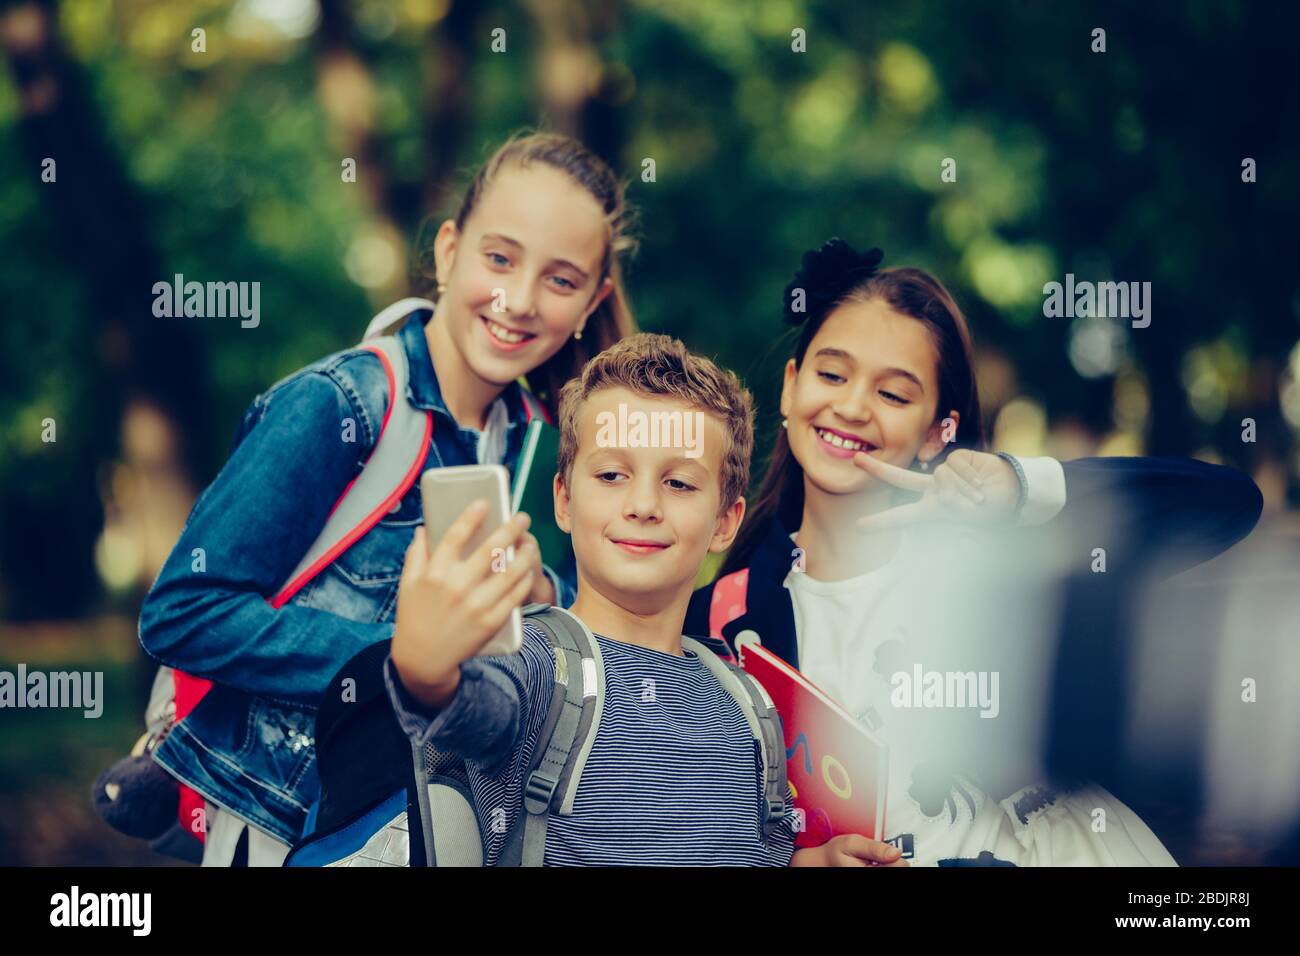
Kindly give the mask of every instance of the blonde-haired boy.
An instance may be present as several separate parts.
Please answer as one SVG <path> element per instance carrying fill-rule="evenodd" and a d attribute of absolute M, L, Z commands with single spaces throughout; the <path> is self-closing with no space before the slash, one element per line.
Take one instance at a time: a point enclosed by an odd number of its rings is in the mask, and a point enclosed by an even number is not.
<path fill-rule="evenodd" d="M 551 865 L 788 865 L 795 835 L 787 823 L 763 833 L 764 779 L 742 709 L 696 653 L 683 649 L 681 629 L 693 584 L 707 553 L 726 550 L 741 525 L 753 438 L 753 400 L 735 377 L 666 336 L 641 333 L 595 356 L 561 392 L 561 452 L 555 486 L 555 520 L 572 535 L 579 589 L 571 611 L 593 632 L 601 653 L 605 691 L 599 726 L 569 815 L 553 817 L 546 832 L 544 862 Z M 528 561 L 515 560 L 503 573 L 490 568 L 493 547 L 533 548 L 525 515 L 517 515 L 464 561 L 457 558 L 484 512 L 471 506 L 429 554 L 423 527 L 415 533 L 399 589 L 396 629 L 385 674 L 400 723 L 412 739 L 464 757 L 490 863 L 496 862 L 522 806 L 524 780 L 554 690 L 555 653 L 541 630 L 525 618 L 524 642 L 518 655 L 475 657 L 529 591 Z M 686 434 L 684 415 L 696 426 L 689 448 L 675 438 Z M 642 423 L 612 430 L 611 421 Z"/>

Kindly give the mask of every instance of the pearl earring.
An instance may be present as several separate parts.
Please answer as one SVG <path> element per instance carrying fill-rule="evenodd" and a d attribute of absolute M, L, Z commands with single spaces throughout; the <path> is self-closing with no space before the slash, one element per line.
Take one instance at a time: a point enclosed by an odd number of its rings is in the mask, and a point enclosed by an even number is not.
<path fill-rule="evenodd" d="M 437 285 L 437 291 L 439 295 L 445 293 L 447 287 L 445 283 L 439 282 Z"/>
<path fill-rule="evenodd" d="M 922 460 L 920 466 L 922 471 L 928 471 L 929 463 L 928 461 Z"/>
<path fill-rule="evenodd" d="M 582 336 L 582 329 L 578 328 L 574 334 L 574 340 L 581 340 Z"/>
<path fill-rule="evenodd" d="M 783 418 L 781 423 L 782 427 L 788 429 L 788 419 L 784 418 Z"/>

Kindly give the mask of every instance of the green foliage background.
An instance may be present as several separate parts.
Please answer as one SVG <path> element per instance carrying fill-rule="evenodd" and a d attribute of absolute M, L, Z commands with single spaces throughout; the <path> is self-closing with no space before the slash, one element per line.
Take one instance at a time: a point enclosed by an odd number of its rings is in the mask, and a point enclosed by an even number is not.
<path fill-rule="evenodd" d="M 256 393 L 313 359 L 355 342 L 372 312 L 410 290 L 421 225 L 449 212 L 468 173 L 509 132 L 541 123 L 578 135 L 625 174 L 642 219 L 640 252 L 627 271 L 641 326 L 675 335 L 740 372 L 760 402 L 757 478 L 772 434 L 780 367 L 789 353 L 778 298 L 804 251 L 835 235 L 938 274 L 972 320 L 989 423 L 1017 400 L 1045 415 L 1046 431 L 1028 453 L 1132 452 L 1206 456 L 1253 472 L 1274 510 L 1296 492 L 1300 389 L 1296 221 L 1298 6 L 1203 0 L 1183 4 L 790 0 L 532 0 L 523 4 L 434 0 L 17 0 L 0 6 L 0 621 L 0 661 L 105 670 L 109 692 L 104 719 L 90 724 L 68 711 L 6 720 L 0 743 L 0 863 L 158 862 L 92 817 L 87 786 L 138 735 L 150 668 L 135 644 L 135 614 L 152 572 L 147 558 L 104 547 L 108 525 L 132 484 L 163 466 L 129 458 L 123 413 L 141 399 L 158 407 L 182 439 L 175 471 L 193 494 L 219 470 L 241 413 Z M 1087 378 L 1071 357 L 1071 320 L 1044 318 L 1042 286 L 1073 271 L 1080 279 L 1152 282 L 1152 326 L 1120 332 L 1114 372 Z M 261 325 L 243 330 L 236 319 L 153 319 L 151 286 L 178 273 L 202 280 L 261 282 Z M 358 157 L 360 181 L 341 182 L 342 158 Z M 1243 157 L 1257 161 L 1258 182 L 1242 182 Z M 940 180 L 944 158 L 957 160 L 957 182 Z M 57 160 L 58 182 L 42 182 L 44 159 Z M 1257 441 L 1242 442 L 1245 417 L 1257 421 Z M 794 29 L 806 31 L 806 53 L 791 50 Z M 506 51 L 492 52 L 492 30 L 505 30 Z M 53 418 L 58 441 L 42 442 L 43 421 Z M 193 51 L 193 29 L 206 30 L 206 51 Z M 1106 29 L 1106 52 L 1092 52 L 1097 27 Z M 655 182 L 641 179 L 645 159 L 655 160 Z"/>
<path fill-rule="evenodd" d="M 152 251 L 153 281 L 186 276 L 261 281 L 263 322 L 253 331 L 223 320 L 151 320 L 188 324 L 183 350 L 195 371 L 168 398 L 182 408 L 193 481 L 201 488 L 219 467 L 240 412 L 257 391 L 310 360 L 352 342 L 388 291 L 362 288 L 342 265 L 354 241 L 382 214 L 411 246 L 424 217 L 445 211 L 464 175 L 504 134 L 557 116 L 617 163 L 642 214 L 642 247 L 628 274 L 642 326 L 672 333 L 739 370 L 759 397 L 767 437 L 780 363 L 785 360 L 778 296 L 803 251 L 836 234 L 938 273 L 968 311 L 980 347 L 1012 364 L 1016 391 L 1041 403 L 1054 426 L 1069 422 L 1100 438 L 1113 428 L 1114 377 L 1081 378 L 1068 359 L 1067 321 L 1043 318 L 1041 285 L 1065 275 L 1153 282 L 1153 326 L 1127 334 L 1126 367 L 1146 385 L 1150 408 L 1140 435 L 1147 453 L 1207 453 L 1248 469 L 1273 460 L 1295 481 L 1294 429 L 1282 417 L 1278 396 L 1297 337 L 1295 82 L 1286 72 L 1299 16 L 1294 7 L 1202 2 L 1188 5 L 965 3 L 642 2 L 472 5 L 389 0 L 323 5 L 339 32 L 329 42 L 316 4 L 74 0 L 52 8 L 72 81 L 82 84 L 97 153 L 87 159 L 133 202 L 100 192 L 72 218 L 50 214 L 51 194 L 78 171 L 63 155 L 59 184 L 43 184 L 26 125 L 17 67 L 0 74 L 0 296 L 6 316 L 0 330 L 0 607 L 12 618 L 76 615 L 104 599 L 90 555 L 100 524 L 103 469 L 118 453 L 118 420 L 141 363 L 119 360 L 143 334 L 122 336 L 121 311 L 149 312 L 150 288 L 140 283 L 108 302 L 86 277 L 98 251 L 109 257 L 117 237 Z M 341 47 L 358 60 L 374 88 L 370 142 L 383 161 L 387 202 L 339 179 L 340 151 L 317 83 L 323 61 Z M 544 92 L 556 36 L 591 60 L 580 106 L 557 111 Z M 1217 390 L 1207 419 L 1188 404 L 1188 354 Z M 286 32 L 246 27 L 260 9 L 317 18 Z M 433 130 L 452 130 L 453 154 L 432 183 Z M 67 237 L 83 220 L 108 241 L 74 255 Z M 1240 442 L 1242 416 L 1259 419 L 1259 443 Z M 59 422 L 58 443 L 40 442 L 40 421 Z M 957 159 L 958 182 L 940 182 L 942 158 Z M 1244 156 L 1258 161 L 1259 182 L 1241 182 Z M 207 53 L 191 52 L 193 27 L 207 29 Z M 507 52 L 490 51 L 492 28 L 507 30 Z M 1106 53 L 1090 51 L 1095 26 L 1107 29 Z M 793 28 L 806 29 L 807 53 L 791 52 Z M 656 160 L 656 182 L 639 178 L 645 157 Z M 438 100 L 438 90 L 455 89 L 456 111 Z M 431 79 L 455 63 L 454 81 Z"/>

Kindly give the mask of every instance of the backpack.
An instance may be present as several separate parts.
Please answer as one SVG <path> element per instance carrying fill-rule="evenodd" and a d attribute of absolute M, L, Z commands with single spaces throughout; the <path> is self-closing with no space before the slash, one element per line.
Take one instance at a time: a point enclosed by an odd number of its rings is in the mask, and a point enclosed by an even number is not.
<path fill-rule="evenodd" d="M 390 641 L 360 651 L 337 675 L 322 700 L 317 722 L 317 755 L 322 794 L 310 812 L 304 834 L 287 855 L 283 866 L 482 866 L 486 841 L 461 759 L 411 741 L 398 725 L 382 675 Z M 550 817 L 571 815 L 582 772 L 598 731 L 604 700 L 604 679 L 600 648 L 588 627 L 567 609 L 537 603 L 522 610 L 545 633 L 555 650 L 555 690 L 531 760 L 519 812 L 496 866 L 541 866 Z M 780 719 L 769 697 L 757 680 L 720 656 L 714 642 L 683 637 L 683 647 L 694 651 L 738 703 L 751 731 L 764 782 L 762 836 L 767 840 L 786 818 L 786 756 Z"/>
<path fill-rule="evenodd" d="M 433 414 L 404 401 L 410 374 L 404 347 L 394 334 L 418 310 L 434 311 L 434 302 L 420 298 L 405 298 L 381 310 L 369 323 L 359 347 L 372 352 L 380 359 L 388 380 L 388 404 L 374 449 L 357 477 L 344 489 L 318 536 L 269 603 L 277 610 L 383 518 L 411 487 L 423 468 L 433 430 Z M 125 834 L 150 840 L 154 850 L 198 862 L 205 835 L 201 826 L 196 833 L 192 823 L 204 805 L 204 795 L 171 777 L 150 756 L 174 726 L 186 717 L 211 688 L 211 682 L 162 664 L 156 674 L 146 714 L 146 731 L 127 756 L 104 772 L 96 782 L 91 796 L 101 817 Z M 528 420 L 539 414 L 549 423 L 549 412 L 527 388 L 522 389 Z"/>

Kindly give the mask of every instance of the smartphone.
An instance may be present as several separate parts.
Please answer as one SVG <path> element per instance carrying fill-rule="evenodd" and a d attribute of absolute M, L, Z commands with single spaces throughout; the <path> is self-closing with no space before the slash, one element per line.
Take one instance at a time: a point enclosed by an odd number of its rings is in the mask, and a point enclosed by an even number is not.
<path fill-rule="evenodd" d="M 421 476 L 421 491 L 425 527 L 430 549 L 434 548 L 465 509 L 475 501 L 484 500 L 488 506 L 488 512 L 463 549 L 460 558 L 467 557 L 510 517 L 509 472 L 500 464 L 456 466 L 429 469 Z M 522 615 L 516 607 L 503 627 L 478 653 L 482 655 L 500 655 L 517 653 L 522 643 Z M 494 556 L 494 561 L 510 562 L 514 557 L 514 548 L 509 546 L 503 555 Z"/>

